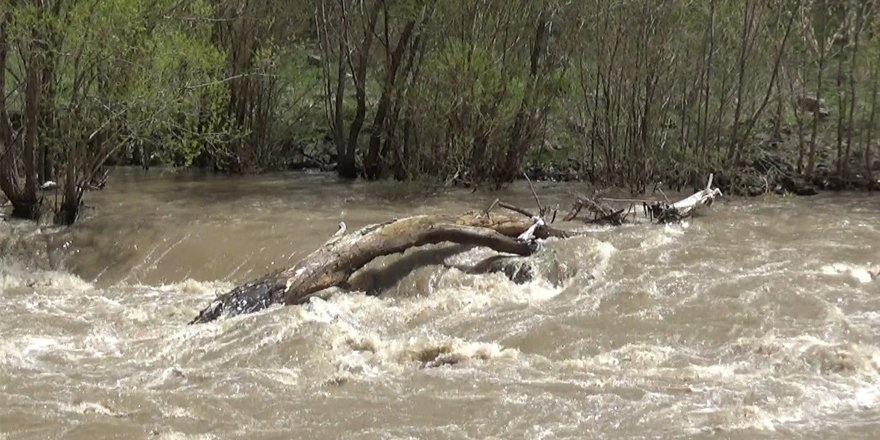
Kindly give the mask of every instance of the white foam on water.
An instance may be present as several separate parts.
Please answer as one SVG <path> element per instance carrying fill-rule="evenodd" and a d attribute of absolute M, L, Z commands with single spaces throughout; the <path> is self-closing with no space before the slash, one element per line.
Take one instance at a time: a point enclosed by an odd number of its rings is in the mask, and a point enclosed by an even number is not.
<path fill-rule="evenodd" d="M 211 434 L 189 434 L 178 432 L 163 432 L 159 433 L 157 438 L 160 440 L 213 440 L 219 437 L 215 435 Z"/>
<path fill-rule="evenodd" d="M 82 343 L 82 350 L 94 357 L 121 356 L 123 355 L 120 339 L 114 334 L 105 330 L 92 330 Z"/>
<path fill-rule="evenodd" d="M 0 263 L 0 292 L 7 290 L 27 288 L 37 290 L 63 290 L 77 292 L 85 292 L 94 288 L 93 284 L 86 281 L 70 273 L 62 271 L 46 270 L 32 270 L 15 263 L 7 264 Z"/>
<path fill-rule="evenodd" d="M 281 368 L 277 369 L 272 369 L 260 370 L 258 373 L 277 383 L 291 387 L 294 387 L 302 384 L 302 373 L 299 369 L 291 368 Z"/>
<path fill-rule="evenodd" d="M 854 394 L 853 399 L 854 403 L 861 409 L 865 410 L 874 409 L 880 404 L 880 384 L 865 384 L 857 389 Z"/>
<path fill-rule="evenodd" d="M 664 246 L 674 242 L 684 235 L 690 225 L 684 223 L 676 224 L 665 224 L 661 227 L 649 228 L 644 231 L 644 237 L 639 246 L 643 249 L 652 249 Z"/>
<path fill-rule="evenodd" d="M 645 344 L 629 344 L 585 358 L 567 359 L 554 364 L 560 371 L 548 371 L 547 382 L 559 382 L 559 377 L 580 377 L 569 381 L 574 385 L 596 390 L 603 406 L 617 407 L 621 388 L 650 391 L 637 405 L 659 405 L 648 416 L 651 424 L 670 424 L 681 427 L 692 434 L 745 431 L 773 432 L 794 426 L 818 429 L 840 422 L 842 417 L 857 417 L 860 412 L 875 411 L 880 403 L 880 353 L 874 345 L 840 344 L 809 335 L 783 336 L 770 333 L 761 338 L 741 338 L 730 344 L 732 357 L 724 356 L 707 363 L 693 348 Z"/>
<path fill-rule="evenodd" d="M 834 263 L 820 267 L 820 273 L 827 275 L 846 275 L 861 283 L 870 283 L 878 276 L 873 274 L 874 269 L 868 265 L 858 265 L 846 263 Z"/>
<path fill-rule="evenodd" d="M 234 286 L 233 284 L 225 281 L 201 281 L 188 278 L 180 282 L 161 285 L 156 287 L 138 284 L 134 287 L 146 288 L 158 292 L 172 294 L 181 294 L 197 296 L 215 296 L 216 294 L 231 290 Z"/>
<path fill-rule="evenodd" d="M 11 352 L 17 353 L 19 358 L 23 363 L 32 365 L 36 363 L 38 357 L 48 352 L 58 350 L 67 349 L 63 343 L 55 338 L 37 336 L 39 337 L 26 337 L 19 339 L 19 343 L 17 347 L 12 348 Z"/>
<path fill-rule="evenodd" d="M 481 275 L 472 275 L 464 274 L 456 269 L 452 269 L 443 275 L 431 295 L 423 299 L 425 307 L 436 306 L 448 306 L 456 304 L 465 306 L 465 310 L 470 310 L 512 303 L 524 304 L 546 301 L 560 294 L 563 288 L 554 286 L 546 280 L 539 278 L 522 284 L 518 284 L 508 279 L 504 274 L 496 273 Z"/>
<path fill-rule="evenodd" d="M 10 289 L 19 288 L 27 284 L 27 280 L 23 278 L 19 275 L 10 273 L 6 271 L 0 271 L 0 292 Z"/>
<path fill-rule="evenodd" d="M 591 253 L 595 255 L 591 271 L 592 271 L 593 275 L 597 277 L 604 276 L 614 256 L 619 250 L 609 242 L 599 241 L 592 245 Z"/>
<path fill-rule="evenodd" d="M 307 324 L 318 324 L 326 326 L 321 332 L 330 347 L 328 355 L 336 366 L 337 372 L 346 374 L 346 379 L 357 378 L 387 378 L 388 373 L 400 373 L 413 368 L 433 367 L 494 359 L 515 357 L 517 351 L 505 348 L 494 342 L 471 341 L 437 332 L 429 328 L 417 329 L 405 329 L 407 321 L 422 313 L 433 313 L 427 309 L 446 306 L 446 313 L 458 313 L 447 309 L 454 306 L 462 310 L 470 308 L 469 304 L 434 298 L 437 294 L 427 297 L 395 301 L 355 294 L 334 296 L 328 300 L 313 298 L 296 313 Z M 479 301 L 481 307 L 493 302 L 490 297 Z M 526 293 L 527 298 L 534 299 L 533 295 Z"/>
<path fill-rule="evenodd" d="M 738 406 L 723 408 L 708 408 L 704 413 L 696 412 L 691 414 L 702 414 L 705 418 L 700 424 L 711 426 L 713 431 L 720 431 L 725 432 L 745 430 L 752 430 L 772 432 L 776 431 L 776 416 L 760 407 L 753 405 L 736 405 Z"/>
<path fill-rule="evenodd" d="M 80 402 L 75 404 L 63 403 L 59 406 L 62 411 L 85 415 L 121 416 L 122 415 L 114 411 L 100 403 L 96 402 Z"/>
<path fill-rule="evenodd" d="M 639 344 L 628 344 L 609 352 L 602 353 L 594 357 L 593 362 L 597 365 L 608 367 L 631 369 L 647 369 L 657 367 L 667 361 L 674 352 L 673 347 Z"/>

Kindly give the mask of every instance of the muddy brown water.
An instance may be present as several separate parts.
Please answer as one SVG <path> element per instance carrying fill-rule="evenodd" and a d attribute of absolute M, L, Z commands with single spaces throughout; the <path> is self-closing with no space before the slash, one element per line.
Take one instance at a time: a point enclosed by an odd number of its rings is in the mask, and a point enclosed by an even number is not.
<path fill-rule="evenodd" d="M 244 280 L 297 260 L 326 240 L 343 220 L 352 228 L 412 213 L 462 211 L 487 206 L 497 195 L 521 205 L 532 205 L 527 187 L 521 184 L 499 193 L 431 190 L 391 183 L 343 183 L 325 175 L 291 174 L 243 178 L 117 170 L 107 190 L 88 195 L 86 219 L 69 231 L 5 221 L 0 228 L 0 438 L 499 438 L 877 438 L 880 434 L 880 280 L 870 281 L 869 269 L 880 265 L 880 196 L 840 194 L 803 198 L 724 199 L 695 220 L 672 226 L 637 224 L 614 229 L 570 223 L 561 226 L 588 232 L 582 237 L 547 242 L 532 260 L 536 278 L 518 285 L 501 274 L 471 274 L 464 269 L 491 255 L 489 251 L 439 248 L 382 259 L 372 265 L 371 292 L 336 293 L 327 299 L 197 326 L 184 325 L 215 295 Z M 565 200 L 569 192 L 586 190 L 581 184 L 538 184 L 546 203 Z M 404 270 L 381 272 L 405 259 L 417 262 Z"/>

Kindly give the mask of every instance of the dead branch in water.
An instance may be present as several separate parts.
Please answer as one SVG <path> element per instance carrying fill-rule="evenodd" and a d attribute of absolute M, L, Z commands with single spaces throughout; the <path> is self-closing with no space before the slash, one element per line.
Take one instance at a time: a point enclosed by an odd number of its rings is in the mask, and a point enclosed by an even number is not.
<path fill-rule="evenodd" d="M 558 210 L 558 204 L 551 208 L 550 206 L 543 206 L 537 193 L 532 183 L 527 174 L 524 173 L 523 175 L 529 186 L 532 195 L 533 195 L 538 211 L 536 214 L 526 209 L 504 202 L 499 199 L 495 199 L 485 211 L 487 217 L 493 209 L 497 206 L 523 215 L 536 221 L 540 218 L 543 223 L 551 223 L 555 222 Z M 551 218 L 547 222 L 546 218 L 548 214 L 552 214 Z"/>
<path fill-rule="evenodd" d="M 686 198 L 671 204 L 664 202 L 644 203 L 643 205 L 646 215 L 659 223 L 668 223 L 680 221 L 693 215 L 696 211 L 702 207 L 711 205 L 715 198 L 722 195 L 721 191 L 717 188 L 712 188 L 714 174 L 710 174 L 705 189 L 701 190 Z"/>
<path fill-rule="evenodd" d="M 626 220 L 629 213 L 635 209 L 636 204 L 642 204 L 646 217 L 659 223 L 667 223 L 680 221 L 694 214 L 699 208 L 710 205 L 722 193 L 716 188 L 712 188 L 713 177 L 710 173 L 706 188 L 684 199 L 672 203 L 660 187 L 660 182 L 655 187 L 655 192 L 659 191 L 665 201 L 653 201 L 642 199 L 599 197 L 595 196 L 589 197 L 581 195 L 575 200 L 569 213 L 564 218 L 565 222 L 575 219 L 582 210 L 587 210 L 593 217 L 584 221 L 597 224 L 622 225 Z M 606 202 L 629 203 L 628 207 L 616 209 Z"/>
<path fill-rule="evenodd" d="M 200 312 L 190 324 L 210 322 L 224 315 L 231 316 L 259 311 L 275 304 L 296 304 L 304 302 L 314 293 L 330 287 L 344 285 L 355 272 L 377 257 L 398 253 L 417 246 L 447 242 L 488 247 L 499 252 L 524 256 L 531 255 L 537 248 L 534 238 L 567 237 L 569 233 L 548 227 L 543 222 L 497 215 L 488 216 L 481 213 L 470 213 L 459 216 L 437 215 L 422 215 L 393 220 L 384 223 L 371 225 L 346 234 L 342 224 L 339 232 L 326 243 L 290 268 L 270 274 L 238 287 L 220 296 Z"/>
<path fill-rule="evenodd" d="M 592 219 L 588 222 L 599 224 L 609 224 L 617 226 L 623 224 L 626 218 L 624 213 L 627 209 L 622 209 L 616 210 L 604 203 L 585 196 L 579 196 L 573 205 L 571 211 L 562 219 L 565 221 L 570 221 L 576 218 L 583 208 L 593 214 Z"/>

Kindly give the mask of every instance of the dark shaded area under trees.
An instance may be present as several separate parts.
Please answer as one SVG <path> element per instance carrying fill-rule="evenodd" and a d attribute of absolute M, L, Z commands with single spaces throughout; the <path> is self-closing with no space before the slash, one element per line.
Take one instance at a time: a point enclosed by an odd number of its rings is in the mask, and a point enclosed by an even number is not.
<path fill-rule="evenodd" d="M 534 177 L 587 180 L 643 192 L 662 180 L 666 186 L 701 187 L 704 176 L 713 171 L 723 190 L 751 194 L 772 191 L 810 192 L 810 186 L 877 189 L 880 65 L 880 0 L 533 1 L 449 0 L 90 0 L 0 0 L 0 186 L 16 217 L 34 219 L 48 212 L 59 225 L 75 223 L 85 191 L 104 186 L 107 165 L 201 166 L 232 174 L 298 168 L 333 170 L 344 178 L 434 179 L 448 184 L 501 186 L 526 172 Z M 58 183 L 53 193 L 40 190 L 49 181 Z"/>

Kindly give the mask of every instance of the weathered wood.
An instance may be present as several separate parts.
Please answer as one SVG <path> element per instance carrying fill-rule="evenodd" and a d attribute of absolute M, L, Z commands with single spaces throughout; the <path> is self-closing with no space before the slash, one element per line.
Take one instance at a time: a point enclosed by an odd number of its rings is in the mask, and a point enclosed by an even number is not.
<path fill-rule="evenodd" d="M 587 209 L 593 216 L 589 222 L 599 224 L 609 224 L 617 226 L 624 224 L 625 216 L 622 214 L 627 210 L 623 209 L 616 210 L 604 203 L 585 196 L 579 196 L 573 205 L 571 211 L 562 219 L 565 221 L 570 221 L 576 218 L 582 209 Z"/>
<path fill-rule="evenodd" d="M 397 219 L 384 223 L 367 226 L 347 234 L 337 234 L 321 247 L 304 258 L 291 268 L 270 274 L 238 287 L 220 296 L 204 309 L 199 314 L 190 324 L 210 322 L 225 314 L 230 316 L 259 311 L 273 304 L 297 304 L 307 300 L 311 294 L 330 287 L 344 285 L 353 273 L 377 257 L 402 252 L 411 247 L 447 242 L 489 247 L 500 252 L 524 256 L 532 254 L 537 248 L 533 240 L 514 239 L 534 226 L 532 219 L 521 219 L 482 213 L 469 213 L 460 216 L 434 215 L 423 215 Z M 567 237 L 566 232 L 541 225 L 534 228 L 534 238 Z"/>
<path fill-rule="evenodd" d="M 712 188 L 713 179 L 713 175 L 710 173 L 706 188 L 697 192 L 690 196 L 677 202 L 671 204 L 663 202 L 656 202 L 644 205 L 645 211 L 649 214 L 651 218 L 661 223 L 677 222 L 692 215 L 701 207 L 711 205 L 715 198 L 722 195 L 718 188 Z"/>

